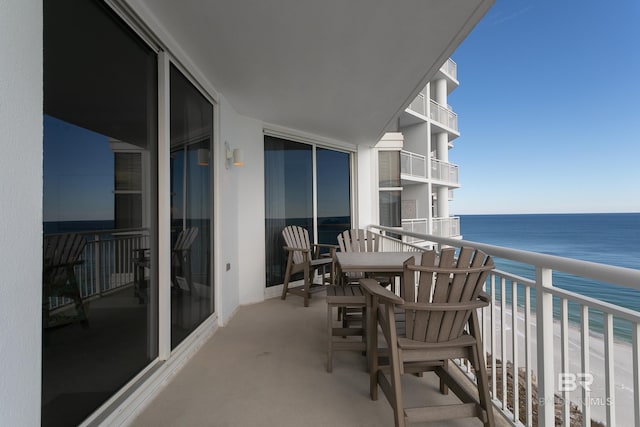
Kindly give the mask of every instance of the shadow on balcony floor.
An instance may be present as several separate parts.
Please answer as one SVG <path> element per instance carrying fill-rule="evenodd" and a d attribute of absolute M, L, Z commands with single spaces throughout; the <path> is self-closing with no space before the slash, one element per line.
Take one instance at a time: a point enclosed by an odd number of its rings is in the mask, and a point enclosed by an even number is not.
<path fill-rule="evenodd" d="M 258 304 L 241 307 L 226 327 L 220 328 L 173 378 L 159 394 L 131 424 L 138 427 L 160 426 L 389 426 L 394 424 L 392 411 L 382 392 L 378 401 L 371 401 L 368 392 L 369 377 L 365 370 L 365 359 L 359 352 L 345 351 L 335 353 L 333 373 L 326 373 L 326 304 L 323 294 L 315 294 L 309 308 L 303 308 L 301 298 L 290 297 L 285 301 L 275 298 Z M 408 406 L 426 400 L 438 405 L 456 400 L 452 395 L 444 396 L 438 392 L 436 375 L 427 372 L 424 377 L 406 376 L 403 380 L 410 389 L 405 399 Z M 483 425 L 477 420 L 459 420 L 449 423 L 432 423 L 428 425 L 465 426 Z M 419 387 L 426 382 L 428 387 Z"/>

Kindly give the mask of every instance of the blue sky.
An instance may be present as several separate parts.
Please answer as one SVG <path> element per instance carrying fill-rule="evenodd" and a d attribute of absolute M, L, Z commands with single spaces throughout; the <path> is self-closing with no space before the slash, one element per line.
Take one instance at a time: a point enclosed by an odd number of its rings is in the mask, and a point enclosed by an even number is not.
<path fill-rule="evenodd" d="M 459 87 L 449 95 L 449 102 L 459 117 L 460 137 L 453 141 L 454 147 L 449 153 L 449 160 L 460 166 L 461 188 L 456 191 L 451 207 L 451 214 L 492 213 L 614 212 L 640 212 L 640 0 L 614 0 L 607 2 L 568 0 L 497 0 L 492 8 L 452 56 L 458 67 Z"/>

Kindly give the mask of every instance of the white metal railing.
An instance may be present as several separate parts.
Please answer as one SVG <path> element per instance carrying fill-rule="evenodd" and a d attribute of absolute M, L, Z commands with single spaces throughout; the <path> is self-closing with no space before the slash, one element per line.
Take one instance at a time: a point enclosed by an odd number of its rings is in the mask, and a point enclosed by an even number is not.
<path fill-rule="evenodd" d="M 409 236 L 431 242 L 436 246 L 444 245 L 456 247 L 467 246 L 479 249 L 508 265 L 522 267 L 530 278 L 496 269 L 488 279 L 487 290 L 493 303 L 481 313 L 484 335 L 483 342 L 489 366 L 490 386 L 494 405 L 515 425 L 553 426 L 556 412 L 564 425 L 570 425 L 571 412 L 580 412 L 585 426 L 593 419 L 611 425 L 640 425 L 640 312 L 561 288 L 558 284 L 565 285 L 571 281 L 585 280 L 601 282 L 623 288 L 627 292 L 640 292 L 640 270 L 631 269 L 473 242 L 403 231 L 381 226 L 369 226 L 383 234 L 390 233 L 402 239 Z M 462 360 L 462 368 L 469 365 Z M 640 298 L 639 293 L 629 298 Z"/>
<path fill-rule="evenodd" d="M 436 159 L 431 159 L 431 179 L 438 180 L 450 184 L 458 184 L 459 179 L 458 166 L 454 164 L 446 162 Z"/>
<path fill-rule="evenodd" d="M 407 175 L 415 178 L 426 179 L 427 175 L 426 156 L 402 150 L 401 153 L 401 174 Z"/>
<path fill-rule="evenodd" d="M 458 125 L 457 114 L 445 107 L 430 99 L 430 118 L 436 122 L 441 124 L 457 132 L 458 130 Z"/>
<path fill-rule="evenodd" d="M 440 69 L 444 74 L 448 75 L 452 79 L 457 81 L 457 65 L 453 60 L 449 58 L 442 66 Z"/>
<path fill-rule="evenodd" d="M 442 237 L 453 237 L 460 236 L 460 217 L 443 217 L 441 218 L 432 218 L 432 234 Z M 402 230 L 408 232 L 422 234 L 429 234 L 428 227 L 428 218 L 416 218 L 412 219 L 402 219 Z M 403 241 L 410 243 L 424 242 L 425 239 L 407 235 L 403 237 Z"/>
<path fill-rule="evenodd" d="M 453 237 L 460 236 L 460 217 L 437 217 L 432 219 L 432 234 L 441 237 Z"/>
<path fill-rule="evenodd" d="M 426 107 L 425 96 L 421 91 L 416 98 L 412 101 L 408 107 L 408 109 L 409 109 L 423 116 L 426 116 Z"/>
<path fill-rule="evenodd" d="M 82 232 L 77 233 L 85 236 L 87 243 L 80 258 L 81 262 L 75 267 L 75 274 L 80 290 L 81 299 L 90 299 L 102 296 L 104 294 L 133 284 L 135 272 L 134 258 L 138 249 L 149 248 L 149 238 L 148 233 L 142 230 L 135 230 L 124 232 L 120 230 L 98 230 L 100 231 Z M 50 309 L 53 310 L 72 303 L 69 298 L 53 297 L 50 300 Z"/>

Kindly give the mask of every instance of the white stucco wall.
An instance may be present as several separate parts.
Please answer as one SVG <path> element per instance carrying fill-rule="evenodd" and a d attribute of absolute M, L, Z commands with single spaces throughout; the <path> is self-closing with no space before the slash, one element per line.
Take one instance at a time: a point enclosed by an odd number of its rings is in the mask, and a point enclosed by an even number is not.
<path fill-rule="evenodd" d="M 219 308 L 222 325 L 226 322 L 240 304 L 248 304 L 263 301 L 265 280 L 264 207 L 263 127 L 261 122 L 238 114 L 222 95 L 220 101 L 220 144 L 219 148 L 220 168 L 220 243 L 218 256 L 220 264 Z M 225 165 L 225 141 L 232 150 L 238 148 L 242 150 L 244 166 L 231 166 L 227 169 Z M 226 269 L 228 263 L 231 269 Z"/>
<path fill-rule="evenodd" d="M 3 59 L 0 69 L 0 159 L 0 260 L 1 279 L 0 288 L 0 367 L 0 424 L 10 426 L 40 426 L 41 312 L 42 182 L 42 82 L 42 0 L 0 0 L 0 55 Z"/>
<path fill-rule="evenodd" d="M 378 187 L 377 182 L 378 178 L 377 169 L 377 157 L 375 148 L 362 145 L 358 146 L 357 157 L 357 187 L 356 194 L 358 195 L 357 206 L 358 209 L 357 214 L 358 220 L 356 225 L 361 228 L 365 227 L 371 224 L 379 224 L 378 193 L 377 195 Z"/>

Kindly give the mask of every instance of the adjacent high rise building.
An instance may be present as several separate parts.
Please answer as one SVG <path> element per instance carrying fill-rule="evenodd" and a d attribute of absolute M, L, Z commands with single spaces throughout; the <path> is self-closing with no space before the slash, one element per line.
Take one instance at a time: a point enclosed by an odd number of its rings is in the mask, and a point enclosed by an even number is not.
<path fill-rule="evenodd" d="M 460 219 L 450 215 L 449 203 L 453 198 L 453 190 L 460 187 L 458 177 L 458 166 L 449 162 L 448 152 L 453 146 L 452 141 L 459 136 L 457 115 L 448 103 L 448 95 L 459 86 L 456 63 L 449 58 L 436 75 L 423 89 L 398 118 L 396 132 L 389 132 L 378 142 L 378 169 L 379 218 L 380 224 L 392 227 L 400 227 L 404 230 L 447 237 L 460 238 Z M 420 243 L 416 239 L 412 243 Z"/>

